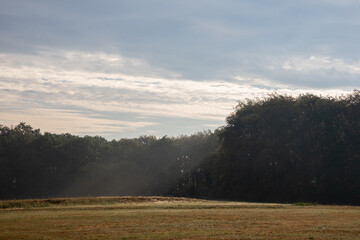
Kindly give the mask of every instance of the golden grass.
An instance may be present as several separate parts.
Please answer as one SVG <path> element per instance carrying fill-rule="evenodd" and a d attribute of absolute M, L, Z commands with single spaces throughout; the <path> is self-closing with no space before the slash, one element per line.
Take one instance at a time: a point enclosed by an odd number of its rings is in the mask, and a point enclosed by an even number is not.
<path fill-rule="evenodd" d="M 176 202 L 193 201 L 198 201 L 200 200 L 186 198 L 176 197 L 147 196 L 124 196 L 120 197 L 116 196 L 112 197 L 106 196 L 108 197 L 89 197 L 67 198 L 61 198 L 39 199 L 34 199 L 12 200 L 6 200 L 0 201 L 0 209 L 9 209 L 22 208 L 20 209 L 29 208 L 33 208 L 55 206 L 59 206 L 82 205 L 105 205 L 119 203 L 159 202 L 166 201 Z"/>
<path fill-rule="evenodd" d="M 82 204 L 54 205 L 43 207 L 36 207 L 24 209 L 6 209 L 0 210 L 0 239 L 122 239 L 360 239 L 360 207 L 340 206 L 297 206 L 285 204 L 268 204 L 206 201 L 201 201 L 182 199 L 160 198 L 130 199 L 108 204 Z"/>

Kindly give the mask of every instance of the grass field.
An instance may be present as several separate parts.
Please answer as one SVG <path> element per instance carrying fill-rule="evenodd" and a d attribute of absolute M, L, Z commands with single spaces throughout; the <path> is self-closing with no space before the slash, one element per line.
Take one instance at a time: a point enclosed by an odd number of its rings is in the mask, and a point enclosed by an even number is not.
<path fill-rule="evenodd" d="M 360 207 L 342 206 L 308 206 L 284 204 L 268 204 L 208 201 L 178 198 L 146 197 L 105 197 L 98 198 L 56 199 L 8 201 L 0 201 L 0 239 L 125 239 L 360 239 Z"/>

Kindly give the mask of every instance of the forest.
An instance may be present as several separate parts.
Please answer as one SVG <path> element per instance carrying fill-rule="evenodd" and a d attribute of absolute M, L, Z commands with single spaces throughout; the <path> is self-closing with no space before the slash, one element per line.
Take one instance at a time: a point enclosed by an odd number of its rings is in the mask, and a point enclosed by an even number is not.
<path fill-rule="evenodd" d="M 196 198 L 262 202 L 307 202 L 360 205 L 360 91 L 356 90 L 349 95 L 338 97 L 325 97 L 305 94 L 294 97 L 285 95 L 273 94 L 261 99 L 250 99 L 239 102 L 234 112 L 227 117 L 225 126 L 221 126 L 214 131 L 206 131 L 195 133 L 189 136 L 168 137 L 142 136 L 130 139 L 108 140 L 99 136 L 86 136 L 82 137 L 66 134 L 43 133 L 22 122 L 15 126 L 0 126 L 0 199 L 46 198 L 51 197 L 149 195 L 191 197 Z"/>

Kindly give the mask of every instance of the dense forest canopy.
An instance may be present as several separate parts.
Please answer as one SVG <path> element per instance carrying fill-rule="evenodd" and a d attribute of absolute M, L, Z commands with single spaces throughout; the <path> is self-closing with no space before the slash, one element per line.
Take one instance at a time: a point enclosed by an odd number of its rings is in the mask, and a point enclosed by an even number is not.
<path fill-rule="evenodd" d="M 314 96 L 308 94 L 295 97 L 274 94 L 262 99 L 249 100 L 239 103 L 236 109 L 227 119 L 227 124 L 214 132 L 206 131 L 187 136 L 157 138 L 153 136 L 143 136 L 132 139 L 124 139 L 109 141 L 101 137 L 80 137 L 69 134 L 59 134 L 43 133 L 22 122 L 14 127 L 0 126 L 0 199 L 69 196 L 130 195 L 169 195 L 204 198 L 272 202 L 293 202 L 297 201 L 348 204 L 360 204 L 360 91 L 354 91 L 353 93 L 339 98 Z"/>

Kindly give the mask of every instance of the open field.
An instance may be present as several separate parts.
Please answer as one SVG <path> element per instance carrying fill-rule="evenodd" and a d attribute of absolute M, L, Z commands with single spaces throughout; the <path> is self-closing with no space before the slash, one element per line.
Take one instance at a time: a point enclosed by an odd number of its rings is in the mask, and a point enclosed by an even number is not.
<path fill-rule="evenodd" d="M 360 207 L 340 206 L 302 206 L 286 204 L 271 204 L 207 201 L 181 198 L 143 197 L 106 197 L 99 198 L 57 199 L 9 201 L 0 201 L 0 239 L 159 239 L 360 239 Z"/>

